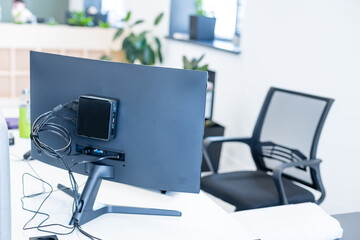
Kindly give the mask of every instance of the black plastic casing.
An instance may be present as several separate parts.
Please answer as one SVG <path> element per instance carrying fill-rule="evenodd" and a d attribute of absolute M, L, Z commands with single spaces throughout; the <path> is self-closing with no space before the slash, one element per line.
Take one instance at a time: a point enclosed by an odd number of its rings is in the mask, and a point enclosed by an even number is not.
<path fill-rule="evenodd" d="M 119 101 L 118 99 L 103 97 L 88 95 L 84 95 L 79 97 L 79 104 L 77 124 L 77 135 L 90 138 L 107 141 L 114 139 L 116 130 L 116 120 L 118 109 Z"/>

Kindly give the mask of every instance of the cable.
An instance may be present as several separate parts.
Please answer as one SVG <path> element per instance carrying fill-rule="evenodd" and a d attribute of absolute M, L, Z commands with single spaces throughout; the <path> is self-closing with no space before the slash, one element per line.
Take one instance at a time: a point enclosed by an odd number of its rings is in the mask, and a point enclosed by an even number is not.
<path fill-rule="evenodd" d="M 50 215 L 44 212 L 40 211 L 42 207 L 48 198 L 49 198 L 53 191 L 53 187 L 47 182 L 33 175 L 28 173 L 24 173 L 22 176 L 22 186 L 23 196 L 21 199 L 22 205 L 22 209 L 26 211 L 34 213 L 34 215 L 27 221 L 23 227 L 23 230 L 36 229 L 39 231 L 58 235 L 66 235 L 70 234 L 74 231 L 75 227 L 70 227 L 60 224 L 55 224 L 41 225 L 45 222 L 50 218 Z M 40 181 L 50 187 L 50 190 L 48 195 L 46 196 L 37 209 L 38 210 L 33 210 L 25 207 L 24 199 L 27 198 L 32 198 L 40 195 L 38 193 L 27 195 L 25 193 L 25 186 L 24 184 L 25 180 L 25 176 L 29 176 L 39 181 Z M 65 233 L 62 233 L 46 230 L 41 229 L 50 226 L 59 226 L 68 229 L 70 229 L 70 231 Z M 45 220 L 41 221 L 39 225 L 34 227 L 27 227 L 28 225 L 37 215 L 41 215 L 45 216 Z M 42 191 L 41 194 L 43 193 Z"/>
<path fill-rule="evenodd" d="M 79 103 L 76 101 L 71 101 L 63 105 L 60 104 L 51 111 L 41 114 L 33 123 L 31 131 L 31 139 L 37 148 L 42 151 L 49 156 L 55 158 L 62 159 L 64 155 L 68 155 L 71 151 L 71 144 L 72 140 L 70 132 L 66 128 L 59 124 L 51 122 L 50 121 L 57 118 L 67 119 L 58 115 L 59 111 L 69 108 L 75 108 L 73 107 Z M 57 135 L 64 140 L 66 146 L 56 149 L 55 149 L 40 140 L 39 133 L 44 131 L 53 133 Z M 62 161 L 65 167 L 68 169 L 66 162 Z"/>
<path fill-rule="evenodd" d="M 12 153 L 10 153 L 10 159 L 11 161 L 16 162 L 21 162 L 25 160 L 24 158 Z M 18 158 L 16 159 L 11 159 L 13 157 Z"/>
<path fill-rule="evenodd" d="M 75 220 L 74 225 L 82 234 L 89 238 L 93 240 L 101 240 L 101 239 L 94 236 L 90 234 L 83 230 L 79 224 L 78 225 L 77 220 Z"/>
<path fill-rule="evenodd" d="M 119 158 L 116 156 L 108 156 L 97 159 L 93 161 L 84 161 L 78 162 L 69 167 L 65 158 L 71 154 L 71 146 L 72 140 L 70 132 L 63 126 L 52 121 L 58 118 L 64 119 L 76 124 L 76 119 L 63 116 L 59 114 L 61 110 L 68 109 L 77 111 L 78 107 L 78 100 L 74 100 L 57 106 L 52 110 L 41 114 L 33 123 L 30 136 L 32 141 L 36 147 L 50 157 L 61 161 L 68 173 L 72 191 L 74 192 L 73 208 L 72 212 L 73 214 L 80 208 L 79 193 L 79 187 L 71 169 L 78 164 L 82 164 L 92 162 L 96 162 L 110 158 Z M 29 164 L 33 171 L 37 177 L 27 173 L 23 174 L 23 196 L 21 199 L 23 209 L 30 212 L 35 213 L 24 226 L 24 230 L 32 229 L 36 228 L 40 231 L 60 235 L 67 235 L 72 233 L 76 229 L 85 236 L 94 240 L 99 240 L 100 238 L 95 237 L 83 230 L 75 218 L 74 221 L 74 225 L 70 227 L 60 224 L 55 224 L 41 225 L 44 223 L 50 218 L 49 214 L 40 211 L 43 205 L 53 192 L 54 191 L 51 185 L 47 182 L 41 179 L 40 177 Z M 26 175 L 30 176 L 42 182 L 43 186 L 43 191 L 39 193 L 29 195 L 25 195 L 24 188 L 24 178 Z M 57 135 L 64 141 L 65 145 L 62 147 L 55 149 L 44 142 L 42 142 L 38 134 L 42 132 L 48 132 Z M 44 194 L 48 192 L 48 194 L 41 203 L 37 210 L 33 210 L 25 208 L 23 199 L 30 198 Z M 38 214 L 46 217 L 37 227 L 26 227 Z M 58 226 L 63 227 L 69 230 L 68 232 L 60 233 L 43 229 L 52 226 Z M 50 191 L 46 192 L 44 185 L 45 184 L 50 187 Z"/>

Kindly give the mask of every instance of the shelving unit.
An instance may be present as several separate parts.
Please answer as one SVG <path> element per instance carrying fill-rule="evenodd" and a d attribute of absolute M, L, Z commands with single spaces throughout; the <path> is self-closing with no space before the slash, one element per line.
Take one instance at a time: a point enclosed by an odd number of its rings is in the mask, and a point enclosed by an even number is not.
<path fill-rule="evenodd" d="M 38 48 L 34 49 L 12 48 L 0 48 L 0 97 L 4 98 L 13 97 L 18 97 L 21 93 L 22 89 L 30 87 L 30 63 L 29 54 L 31 50 L 64 55 L 78 57 L 82 57 L 94 59 L 98 59 L 106 52 L 103 50 L 77 49 L 44 49 Z"/>
<path fill-rule="evenodd" d="M 31 50 L 63 55 L 88 58 L 93 59 L 98 59 L 110 49 L 112 39 L 115 29 L 86 28 L 82 27 L 73 27 L 62 25 L 58 26 L 34 25 L 0 24 L 0 32 L 6 33 L 2 38 L 0 42 L 0 98 L 16 98 L 21 94 L 21 90 L 30 87 L 30 60 L 29 55 Z"/>

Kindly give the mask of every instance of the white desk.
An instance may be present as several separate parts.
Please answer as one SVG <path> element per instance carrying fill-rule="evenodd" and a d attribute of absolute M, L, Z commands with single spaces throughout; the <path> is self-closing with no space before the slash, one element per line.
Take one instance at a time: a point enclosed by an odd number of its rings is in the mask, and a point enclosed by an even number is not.
<path fill-rule="evenodd" d="M 83 229 L 97 237 L 104 239 L 182 239 L 243 239 L 256 239 L 257 237 L 247 230 L 229 214 L 224 211 L 204 194 L 170 193 L 163 195 L 158 192 L 107 181 L 103 181 L 97 201 L 109 204 L 180 210 L 183 215 L 179 217 L 156 216 L 117 214 L 106 214 L 88 223 L 83 225 Z M 22 173 L 27 172 L 32 173 L 30 166 L 25 161 L 19 161 L 15 155 L 20 156 L 30 148 L 30 140 L 16 138 L 15 145 L 10 147 L 11 160 L 12 222 L 12 238 L 16 240 L 27 239 L 34 236 L 50 235 L 34 230 L 23 231 L 22 227 L 33 214 L 22 210 L 20 199 L 22 195 Z M 72 199 L 60 191 L 55 191 L 44 205 L 42 210 L 50 214 L 51 218 L 45 223 L 55 223 L 68 224 L 71 216 Z M 69 186 L 69 181 L 66 171 L 51 166 L 33 159 L 30 164 L 44 180 L 48 181 L 54 188 L 60 183 Z M 41 183 L 28 179 L 25 183 L 26 190 L 37 192 L 41 191 Z M 45 196 L 44 195 L 25 201 L 26 207 L 36 209 Z M 58 236 L 59 239 L 88 239 L 82 235 L 76 232 L 67 236 Z M 86 177 L 81 175 L 75 175 L 79 185 L 86 181 Z M 34 221 L 31 226 L 35 226 L 40 221 Z M 16 130 L 13 135 L 19 136 Z M 44 219 L 39 215 L 37 220 Z"/>

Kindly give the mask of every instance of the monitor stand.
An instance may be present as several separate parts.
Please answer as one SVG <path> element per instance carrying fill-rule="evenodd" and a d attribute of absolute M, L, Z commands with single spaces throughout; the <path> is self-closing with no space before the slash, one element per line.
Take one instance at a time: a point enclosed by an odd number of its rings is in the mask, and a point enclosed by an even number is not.
<path fill-rule="evenodd" d="M 181 216 L 181 212 L 174 210 L 157 209 L 149 208 L 140 208 L 136 207 L 118 206 L 106 205 L 100 209 L 94 210 L 94 203 L 100 187 L 102 179 L 113 179 L 114 171 L 112 166 L 103 165 L 97 164 L 92 164 L 93 166 L 92 170 L 86 182 L 85 186 L 79 199 L 79 209 L 73 213 L 73 216 L 70 222 L 70 226 L 74 224 L 75 218 L 80 226 L 104 214 L 109 213 L 137 214 L 150 215 L 177 216 Z M 71 196 L 74 196 L 74 194 L 78 194 L 58 183 L 58 189 Z"/>

